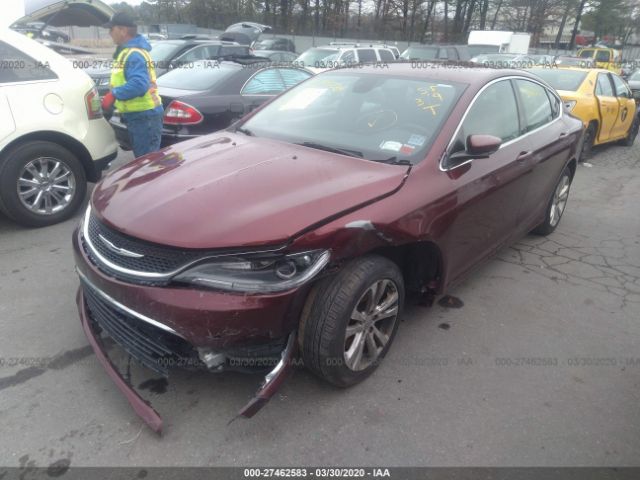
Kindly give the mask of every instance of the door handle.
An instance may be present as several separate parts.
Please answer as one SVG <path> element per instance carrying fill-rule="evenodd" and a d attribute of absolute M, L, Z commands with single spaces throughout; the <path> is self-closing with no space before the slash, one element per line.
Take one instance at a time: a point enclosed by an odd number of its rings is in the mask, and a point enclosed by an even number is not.
<path fill-rule="evenodd" d="M 532 151 L 523 151 L 519 153 L 520 154 L 516 157 L 516 161 L 521 162 L 523 162 L 530 158 L 532 154 Z"/>
<path fill-rule="evenodd" d="M 562 138 L 567 136 L 569 134 L 566 132 L 561 132 L 559 136 L 559 138 Z"/>

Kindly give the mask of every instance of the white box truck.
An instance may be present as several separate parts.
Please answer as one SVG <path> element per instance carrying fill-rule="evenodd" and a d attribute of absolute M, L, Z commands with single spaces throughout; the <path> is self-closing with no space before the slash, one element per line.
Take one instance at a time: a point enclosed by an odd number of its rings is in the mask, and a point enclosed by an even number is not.
<path fill-rule="evenodd" d="M 508 53 L 527 54 L 530 42 L 530 33 L 521 33 L 506 31 L 490 31 L 474 30 L 469 33 L 468 42 L 470 54 L 473 56 L 486 53 Z"/>

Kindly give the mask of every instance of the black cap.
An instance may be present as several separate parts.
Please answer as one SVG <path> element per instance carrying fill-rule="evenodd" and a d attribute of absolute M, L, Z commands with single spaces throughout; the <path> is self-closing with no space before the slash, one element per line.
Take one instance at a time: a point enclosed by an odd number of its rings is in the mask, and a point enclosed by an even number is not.
<path fill-rule="evenodd" d="M 105 28 L 110 28 L 114 26 L 135 27 L 137 26 L 135 21 L 133 17 L 129 14 L 125 12 L 116 12 L 112 17 L 110 21 L 102 25 Z"/>

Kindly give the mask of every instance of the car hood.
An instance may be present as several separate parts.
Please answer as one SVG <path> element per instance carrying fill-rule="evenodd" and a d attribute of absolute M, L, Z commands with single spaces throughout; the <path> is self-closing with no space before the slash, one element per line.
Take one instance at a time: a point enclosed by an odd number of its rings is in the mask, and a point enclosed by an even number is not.
<path fill-rule="evenodd" d="M 186 248 L 252 247 L 283 244 L 297 234 L 393 193 L 401 187 L 409 171 L 407 166 L 381 164 L 272 140 L 222 132 L 185 142 L 139 158 L 110 174 L 97 185 L 92 196 L 93 210 L 99 219 L 112 228 L 134 237 L 160 244 Z"/>
<path fill-rule="evenodd" d="M 20 24 L 28 22 L 39 21 L 44 22 L 48 25 L 57 26 L 100 26 L 107 22 L 115 12 L 111 7 L 99 0 L 24 0 L 25 12 L 25 16 L 17 21 L 16 24 Z"/>

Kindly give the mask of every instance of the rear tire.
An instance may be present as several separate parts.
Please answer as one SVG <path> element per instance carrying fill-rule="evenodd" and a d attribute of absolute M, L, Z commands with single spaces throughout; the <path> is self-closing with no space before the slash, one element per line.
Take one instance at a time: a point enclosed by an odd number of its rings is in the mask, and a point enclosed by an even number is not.
<path fill-rule="evenodd" d="M 61 222 L 71 217 L 80 207 L 86 194 L 87 185 L 85 172 L 78 158 L 66 148 L 48 141 L 34 141 L 17 146 L 4 154 L 0 160 L 0 208 L 9 218 L 22 225 L 29 227 L 42 227 Z"/>
<path fill-rule="evenodd" d="M 593 146 L 595 138 L 597 132 L 597 128 L 595 123 L 590 123 L 586 130 L 585 130 L 579 161 L 585 161 L 591 158 Z"/>
<path fill-rule="evenodd" d="M 362 381 L 374 371 L 389 349 L 396 333 L 404 300 L 404 283 L 402 275 L 396 264 L 383 257 L 371 255 L 354 260 L 335 276 L 321 281 L 312 294 L 309 313 L 301 329 L 302 337 L 302 354 L 305 366 L 319 377 L 339 387 L 349 387 Z"/>
<path fill-rule="evenodd" d="M 551 234 L 557 227 L 567 204 L 572 177 L 569 167 L 566 166 L 558 182 L 548 203 L 544 221 L 534 229 L 531 233 L 538 235 L 545 236 Z"/>
<path fill-rule="evenodd" d="M 629 147 L 633 146 L 634 143 L 640 129 L 640 116 L 636 115 L 631 126 L 627 136 L 622 142 L 623 145 Z"/>

